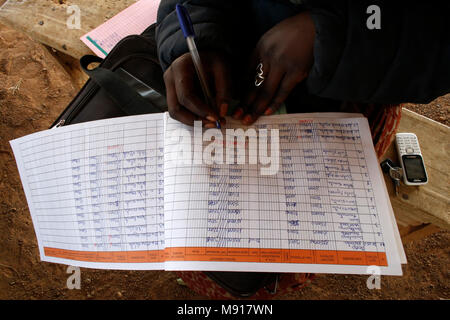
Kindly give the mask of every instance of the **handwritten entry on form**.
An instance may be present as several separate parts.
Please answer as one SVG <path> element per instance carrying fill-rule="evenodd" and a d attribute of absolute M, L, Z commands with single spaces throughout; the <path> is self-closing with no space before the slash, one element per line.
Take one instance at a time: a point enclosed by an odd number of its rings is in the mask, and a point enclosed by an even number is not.
<path fill-rule="evenodd" d="M 39 244 L 41 260 L 93 268 L 157 270 L 197 270 L 348 273 L 366 274 L 368 265 L 379 265 L 383 274 L 401 274 L 400 251 L 396 238 L 395 223 L 389 213 L 390 207 L 374 152 L 367 120 L 358 116 L 346 114 L 313 114 L 264 117 L 255 124 L 256 129 L 278 129 L 280 141 L 280 169 L 276 175 L 260 176 L 258 165 L 241 164 L 225 165 L 183 165 L 166 159 L 170 142 L 165 136 L 180 128 L 194 130 L 172 119 L 165 113 L 96 121 L 58 128 L 36 133 L 11 142 L 17 162 Z"/>

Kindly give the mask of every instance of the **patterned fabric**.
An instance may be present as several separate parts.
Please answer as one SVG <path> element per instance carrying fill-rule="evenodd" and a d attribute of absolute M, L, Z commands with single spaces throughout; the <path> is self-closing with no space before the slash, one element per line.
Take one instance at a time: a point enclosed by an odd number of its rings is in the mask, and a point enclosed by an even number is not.
<path fill-rule="evenodd" d="M 301 289 L 310 283 L 315 278 L 314 274 L 304 273 L 287 273 L 285 274 L 281 274 L 277 284 L 272 284 L 268 287 L 262 288 L 251 297 L 244 299 L 263 300 L 273 299 L 276 296 L 281 295 Z M 175 272 L 185 283 L 190 288 L 200 295 L 213 299 L 229 300 L 238 298 L 232 295 L 202 272 L 192 271 L 181 272 Z"/>
<path fill-rule="evenodd" d="M 402 106 L 393 106 L 382 110 L 384 111 L 381 116 L 383 118 L 379 121 L 375 122 L 371 125 L 372 136 L 377 138 L 376 141 L 374 139 L 374 144 L 378 159 L 380 159 L 385 153 L 395 138 L 396 133 L 401 119 Z"/>
<path fill-rule="evenodd" d="M 401 117 L 402 105 L 388 105 L 382 106 L 373 104 L 369 105 L 345 103 L 342 107 L 342 112 L 356 112 L 364 114 L 368 119 L 377 156 L 380 159 L 386 151 L 395 137 Z M 266 288 L 262 288 L 251 297 L 245 299 L 272 299 L 287 293 L 300 290 L 310 283 L 316 275 L 307 273 L 284 273 L 280 275 L 278 283 Z M 202 272 L 187 272 L 177 272 L 177 274 L 185 283 L 190 288 L 198 294 L 213 299 L 238 299 L 228 292 Z"/>
<path fill-rule="evenodd" d="M 392 142 L 395 138 L 395 134 L 397 131 L 401 118 L 402 105 L 388 105 L 366 104 L 344 103 L 341 109 L 342 112 L 354 112 L 361 113 L 368 118 L 369 123 L 373 139 L 376 154 L 379 160 L 383 156 Z"/>

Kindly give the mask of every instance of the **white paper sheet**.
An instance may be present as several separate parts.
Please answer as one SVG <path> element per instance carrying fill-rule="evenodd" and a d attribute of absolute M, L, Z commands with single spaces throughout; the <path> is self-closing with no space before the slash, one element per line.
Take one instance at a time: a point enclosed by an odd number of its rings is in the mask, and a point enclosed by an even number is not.
<path fill-rule="evenodd" d="M 258 129 L 278 129 L 281 143 L 280 152 L 281 161 L 279 173 L 272 176 L 261 176 L 262 165 L 237 164 L 199 165 L 180 164 L 181 151 L 177 149 L 181 145 L 186 130 L 192 134 L 192 151 L 200 144 L 196 139 L 194 129 L 168 118 L 166 126 L 165 153 L 165 191 L 166 269 L 217 270 L 282 272 L 355 273 L 366 274 L 368 265 L 387 264 L 380 268 L 382 274 L 401 275 L 400 259 L 390 213 L 390 204 L 387 198 L 366 119 L 354 114 L 306 114 L 262 117 L 253 128 Z M 225 146 L 236 143 L 228 140 L 223 127 L 219 143 Z M 241 126 L 230 119 L 228 125 L 232 127 Z M 210 144 L 208 139 L 203 146 Z"/>
<path fill-rule="evenodd" d="M 262 130 L 267 129 L 271 140 L 272 128 L 279 131 L 279 170 L 273 175 L 260 175 L 269 164 L 204 164 L 181 165 L 171 155 L 175 138 L 184 131 L 191 133 L 191 150 L 204 152 L 211 141 L 196 140 L 195 130 L 169 118 L 168 114 L 156 114 L 97 121 L 48 130 L 11 141 L 35 228 L 42 260 L 92 268 L 148 270 L 152 269 L 340 273 L 367 274 L 369 265 L 379 265 L 382 274 L 401 275 L 401 260 L 390 204 L 373 146 L 367 120 L 358 114 L 319 114 L 264 116 L 253 126 L 260 139 Z M 222 128 L 224 150 L 229 145 L 227 129 L 241 126 L 229 118 L 227 127 Z M 249 140 L 245 145 L 248 153 L 252 146 Z M 262 155 L 260 147 L 257 154 L 258 162 Z M 237 147 L 239 142 L 230 141 Z"/>
<path fill-rule="evenodd" d="M 163 182 L 164 177 L 163 148 L 163 114 L 96 121 L 53 129 L 33 134 L 11 142 L 17 162 L 39 245 L 41 260 L 96 268 L 121 269 L 163 269 L 162 256 L 164 245 L 163 201 L 164 197 Z"/>

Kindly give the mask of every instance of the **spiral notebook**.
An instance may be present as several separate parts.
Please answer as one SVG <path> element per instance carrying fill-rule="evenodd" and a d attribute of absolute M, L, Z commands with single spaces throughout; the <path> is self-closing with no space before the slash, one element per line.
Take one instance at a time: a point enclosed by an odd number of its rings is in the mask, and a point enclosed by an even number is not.
<path fill-rule="evenodd" d="M 244 127 L 230 118 L 222 130 L 208 131 L 184 125 L 164 114 L 154 114 L 95 121 L 42 131 L 11 141 L 36 234 L 42 261 L 93 268 L 149 270 L 200 270 L 366 274 L 369 266 L 379 266 L 381 274 L 402 275 L 401 263 L 406 262 L 389 198 L 374 150 L 367 120 L 358 114 L 320 113 L 263 117 L 250 127 Z M 271 143 L 276 140 L 280 143 L 277 150 Z M 262 142 L 271 147 L 264 151 Z M 181 144 L 190 148 L 181 150 Z M 239 141 L 238 133 L 245 137 Z"/>

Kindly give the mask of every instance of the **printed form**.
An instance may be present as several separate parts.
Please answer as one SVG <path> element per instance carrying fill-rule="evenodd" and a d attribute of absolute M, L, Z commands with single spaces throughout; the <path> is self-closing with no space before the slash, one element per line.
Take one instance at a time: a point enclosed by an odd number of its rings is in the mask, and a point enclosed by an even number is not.
<path fill-rule="evenodd" d="M 274 175 L 261 175 L 261 165 L 237 164 L 207 165 L 182 165 L 169 152 L 175 142 L 165 139 L 165 216 L 166 270 L 222 270 L 239 271 L 340 273 L 367 273 L 367 266 L 374 265 L 380 266 L 383 274 L 401 274 L 400 262 L 407 262 L 398 255 L 403 249 L 397 247 L 399 235 L 393 229 L 398 231 L 395 221 L 389 213 L 391 208 L 374 150 L 367 120 L 360 115 L 344 114 L 317 113 L 313 114 L 262 117 L 253 127 L 257 129 L 278 129 L 280 142 L 280 163 L 278 173 Z M 173 136 L 181 128 L 193 132 L 193 128 L 168 118 L 165 136 Z M 228 119 L 228 127 L 241 127 L 240 123 Z"/>
<path fill-rule="evenodd" d="M 96 121 L 53 129 L 33 134 L 10 142 L 14 151 L 36 233 L 42 260 L 91 268 L 157 270 L 201 270 L 367 274 L 367 266 L 379 265 L 382 274 L 401 275 L 404 253 L 373 145 L 367 120 L 358 114 L 330 114 L 325 113 L 262 117 L 255 125 L 242 129 L 279 129 L 279 169 L 275 175 L 261 175 L 262 164 L 204 164 L 179 163 L 171 155 L 178 132 L 191 132 L 194 137 L 194 129 L 172 119 L 166 114 L 155 114 Z M 226 129 L 241 126 L 230 119 L 222 131 L 226 138 Z M 198 148 L 192 140 L 192 151 Z M 203 149 L 212 142 L 204 141 Z M 245 143 L 248 155 L 250 145 Z"/>
<path fill-rule="evenodd" d="M 102 58 L 105 58 L 118 42 L 127 36 L 135 34 L 140 34 L 147 28 L 156 22 L 157 18 L 157 11 L 161 0 L 140 0 L 93 30 L 80 38 L 96 55 Z"/>
<path fill-rule="evenodd" d="M 164 193 L 163 114 L 153 114 L 140 117 L 122 118 L 96 121 L 47 130 L 11 142 L 15 154 L 37 237 L 42 261 L 52 262 L 96 268 L 129 269 L 163 269 L 164 229 Z"/>

